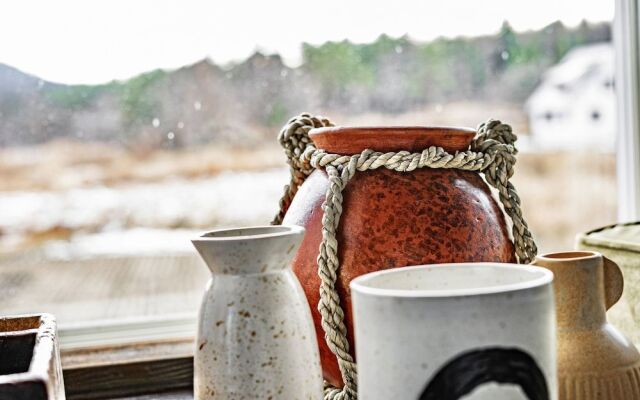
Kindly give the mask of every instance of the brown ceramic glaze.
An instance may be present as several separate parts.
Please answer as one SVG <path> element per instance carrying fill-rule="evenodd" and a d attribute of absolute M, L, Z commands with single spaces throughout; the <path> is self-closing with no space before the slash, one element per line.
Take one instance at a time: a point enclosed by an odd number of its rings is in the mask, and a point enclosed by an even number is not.
<path fill-rule="evenodd" d="M 345 315 L 352 352 L 354 347 L 349 282 L 355 277 L 372 271 L 411 265 L 456 262 L 481 261 L 515 262 L 514 253 L 503 214 L 485 182 L 478 173 L 451 169 L 422 169 L 407 173 L 379 169 L 357 173 L 345 188 L 342 215 L 338 232 L 340 268 L 337 285 Z M 342 386 L 337 360 L 325 344 L 317 306 L 319 299 L 319 281 L 316 260 L 321 239 L 322 206 L 328 185 L 325 171 L 318 170 L 313 172 L 300 188 L 286 214 L 283 223 L 305 226 L 306 234 L 301 247 L 294 260 L 293 268 L 303 286 L 313 313 L 325 378 L 333 385 Z M 468 148 L 473 131 L 450 128 L 413 128 L 324 128 L 312 130 L 310 135 L 316 145 L 330 152 L 353 154 L 368 148 L 378 151 L 391 151 L 398 150 L 419 151 L 429 146 L 440 146 L 451 152 Z"/>
<path fill-rule="evenodd" d="M 557 343 L 559 400 L 585 400 L 589 399 L 610 400 L 640 400 L 640 355 L 632 343 L 613 326 L 607 322 L 606 311 L 620 299 L 623 289 L 623 276 L 617 265 L 597 252 L 576 252 L 554 253 L 536 257 L 533 264 L 550 269 L 555 274 L 554 282 L 558 327 Z"/>

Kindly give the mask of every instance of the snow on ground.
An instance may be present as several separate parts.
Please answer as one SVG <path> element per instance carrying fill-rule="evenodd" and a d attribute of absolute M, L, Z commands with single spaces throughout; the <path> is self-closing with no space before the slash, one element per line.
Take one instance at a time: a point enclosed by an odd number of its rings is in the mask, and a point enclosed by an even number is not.
<path fill-rule="evenodd" d="M 88 252 L 103 255 L 108 253 L 123 254 L 164 251 L 169 252 L 191 250 L 189 241 L 196 233 L 212 227 L 263 224 L 268 224 L 277 210 L 283 187 L 288 181 L 288 171 L 284 169 L 275 169 L 262 172 L 225 172 L 211 178 L 190 180 L 174 179 L 162 182 L 115 187 L 92 187 L 53 192 L 0 192 L 0 239 L 7 243 L 30 234 L 61 228 L 69 229 L 73 233 L 69 241 L 51 242 L 46 246 L 52 256 L 65 258 L 79 256 Z"/>
<path fill-rule="evenodd" d="M 199 230 L 179 229 L 164 229 L 134 228 L 126 230 L 114 230 L 96 233 L 75 235 L 68 241 L 57 240 L 46 243 L 43 248 L 46 259 L 57 260 L 75 260 L 99 257 L 132 257 L 177 254 L 195 254 L 190 241 L 203 233 Z"/>

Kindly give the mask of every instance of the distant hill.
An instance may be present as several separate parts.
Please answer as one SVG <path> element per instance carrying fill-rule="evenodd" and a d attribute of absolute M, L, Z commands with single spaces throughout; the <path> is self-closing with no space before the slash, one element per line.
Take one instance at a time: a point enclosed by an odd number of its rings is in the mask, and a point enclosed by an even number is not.
<path fill-rule="evenodd" d="M 328 113 L 333 109 L 351 113 L 368 112 L 395 113 L 430 104 L 467 99 L 478 100 L 499 98 L 507 101 L 522 102 L 533 89 L 546 69 L 557 62 L 569 49 L 584 44 L 611 40 L 610 25 L 582 23 L 578 28 L 568 29 L 558 22 L 538 31 L 515 33 L 506 22 L 497 35 L 469 38 L 440 39 L 418 44 L 407 37 L 393 38 L 383 35 L 370 44 L 354 44 L 348 41 L 330 42 L 317 46 L 303 44 L 303 64 L 296 68 L 287 67 L 278 55 L 266 55 L 256 52 L 245 61 L 223 68 L 206 59 L 173 71 L 158 70 L 147 72 L 126 81 L 116 81 L 102 85 L 63 85 L 50 83 L 0 63 L 0 146 L 34 144 L 60 137 L 113 142 L 127 146 L 180 147 L 215 141 L 240 145 L 249 145 L 272 137 L 274 128 L 283 124 L 288 117 L 307 110 Z"/>

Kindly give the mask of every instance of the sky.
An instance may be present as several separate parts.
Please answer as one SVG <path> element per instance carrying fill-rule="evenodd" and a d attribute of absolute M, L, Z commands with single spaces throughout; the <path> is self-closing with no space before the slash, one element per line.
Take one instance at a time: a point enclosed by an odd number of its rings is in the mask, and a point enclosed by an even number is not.
<path fill-rule="evenodd" d="M 65 83 L 99 83 L 117 79 L 124 79 L 155 68 L 176 68 L 209 57 L 218 64 L 242 60 L 256 50 L 268 53 L 280 53 L 288 64 L 293 66 L 300 62 L 301 42 L 317 44 L 330 40 L 348 39 L 357 42 L 370 42 L 383 33 L 396 37 L 406 34 L 413 39 L 423 41 L 439 37 L 471 36 L 496 33 L 505 19 L 517 30 L 539 29 L 558 19 L 573 27 L 584 19 L 595 22 L 613 20 L 614 0 L 395 0 L 390 1 L 368 0 L 253 0 L 6 0 L 0 3 L 0 61 L 50 81 Z"/>

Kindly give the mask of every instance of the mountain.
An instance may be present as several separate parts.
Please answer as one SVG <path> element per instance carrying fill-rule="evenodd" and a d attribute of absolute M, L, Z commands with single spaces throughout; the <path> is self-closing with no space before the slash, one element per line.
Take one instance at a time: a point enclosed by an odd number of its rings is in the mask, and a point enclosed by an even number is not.
<path fill-rule="evenodd" d="M 533 89 L 546 69 L 557 62 L 570 49 L 584 44 L 611 40 L 610 24 L 583 24 L 571 30 L 556 22 L 539 31 L 516 33 L 506 22 L 497 35 L 469 38 L 442 38 L 426 43 L 418 43 L 406 37 L 394 38 L 382 35 L 373 43 L 329 42 L 318 46 L 302 45 L 303 64 L 296 68 L 286 67 L 279 55 L 267 55 L 257 52 L 242 62 L 224 68 L 206 59 L 175 70 L 154 70 L 126 80 L 99 85 L 64 85 L 51 83 L 0 63 L 0 146 L 27 145 L 62 137 L 71 137 L 82 140 L 115 142 L 128 147 L 184 147 L 209 142 L 249 145 L 272 139 L 274 130 L 291 116 L 303 111 L 354 113 L 366 112 L 397 113 L 423 106 L 461 100 L 480 101 L 497 98 L 506 101 L 521 103 Z"/>

